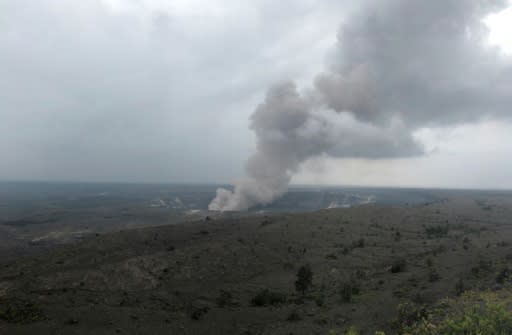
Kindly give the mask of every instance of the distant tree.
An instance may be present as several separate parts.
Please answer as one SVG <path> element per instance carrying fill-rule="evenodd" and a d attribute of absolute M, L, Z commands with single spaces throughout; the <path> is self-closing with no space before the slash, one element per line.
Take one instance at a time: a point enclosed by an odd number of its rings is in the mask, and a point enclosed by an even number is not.
<path fill-rule="evenodd" d="M 465 286 L 463 281 L 461 277 L 457 282 L 455 286 L 456 295 L 458 296 L 462 295 L 465 291 Z"/>
<path fill-rule="evenodd" d="M 297 273 L 297 279 L 295 282 L 295 287 L 297 291 L 302 293 L 304 296 L 306 289 L 307 291 L 312 284 L 313 273 L 309 265 L 305 265 L 300 267 Z"/>

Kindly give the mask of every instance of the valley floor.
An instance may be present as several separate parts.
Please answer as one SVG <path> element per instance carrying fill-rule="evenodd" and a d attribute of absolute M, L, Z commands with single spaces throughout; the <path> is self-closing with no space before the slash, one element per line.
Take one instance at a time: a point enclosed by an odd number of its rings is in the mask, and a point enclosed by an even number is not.
<path fill-rule="evenodd" d="M 341 334 L 354 325 L 364 334 L 372 334 L 379 329 L 394 334 L 400 304 L 431 305 L 446 297 L 454 297 L 466 290 L 505 290 L 512 279 L 512 232 L 512 198 L 494 197 L 487 199 L 453 199 L 420 205 L 393 207 L 364 206 L 296 214 L 212 216 L 187 223 L 126 230 L 93 236 L 79 243 L 57 247 L 40 255 L 23 257 L 0 264 L 0 334 L 327 334 L 331 329 Z M 313 273 L 313 284 L 303 295 L 295 290 L 296 273 L 302 265 L 310 265 Z"/>

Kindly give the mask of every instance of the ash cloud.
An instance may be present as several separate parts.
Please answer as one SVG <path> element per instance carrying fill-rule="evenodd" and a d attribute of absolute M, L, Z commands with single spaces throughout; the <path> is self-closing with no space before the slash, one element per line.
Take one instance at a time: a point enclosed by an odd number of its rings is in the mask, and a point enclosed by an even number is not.
<path fill-rule="evenodd" d="M 424 155 L 423 145 L 414 139 L 413 134 L 417 129 L 434 126 L 452 126 L 488 118 L 510 119 L 509 107 L 512 101 L 512 64 L 496 50 L 486 45 L 487 29 L 481 20 L 487 15 L 506 7 L 507 2 L 490 0 L 448 1 L 394 0 L 368 2 L 361 11 L 349 18 L 339 30 L 336 58 L 328 71 L 317 75 L 310 88 L 299 90 L 293 82 L 280 83 L 269 89 L 264 102 L 257 107 L 251 117 L 251 127 L 257 138 L 256 152 L 247 160 L 246 176 L 237 182 L 233 192 L 221 188 L 209 206 L 209 210 L 244 210 L 259 204 L 268 204 L 285 192 L 292 176 L 304 161 L 322 155 L 343 158 L 357 158 L 378 159 Z"/>

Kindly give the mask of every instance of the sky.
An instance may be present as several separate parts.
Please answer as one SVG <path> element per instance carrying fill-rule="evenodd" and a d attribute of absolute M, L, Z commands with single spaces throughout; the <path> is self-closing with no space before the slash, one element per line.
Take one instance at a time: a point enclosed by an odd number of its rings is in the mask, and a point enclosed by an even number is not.
<path fill-rule="evenodd" d="M 354 27 L 362 2 L 325 0 L 250 1 L 218 0 L 206 1 L 116 0 L 65 1 L 59 0 L 1 0 L 0 6 L 0 180 L 29 180 L 232 183 L 245 174 L 246 161 L 257 148 L 257 135 L 251 127 L 251 116 L 274 84 L 292 79 L 300 89 L 307 89 L 319 74 L 339 65 L 340 48 L 354 47 L 350 31 L 340 38 L 342 24 Z M 404 121 L 414 125 L 412 137 L 426 149 L 421 154 L 408 157 L 348 157 L 326 153 L 306 159 L 292 174 L 291 182 L 304 184 L 492 188 L 512 188 L 512 123 L 498 111 L 486 118 L 471 118 L 425 123 L 421 116 Z M 502 66 L 481 65 L 485 71 L 503 70 L 512 59 L 512 9 L 501 6 L 496 14 L 480 18 L 489 30 L 481 49 L 496 49 Z M 380 1 L 378 7 L 385 12 L 395 1 Z M 460 85 L 471 86 L 474 77 L 460 77 Z M 358 58 L 359 54 L 342 51 L 343 59 Z M 441 46 L 432 56 L 439 56 L 441 69 L 444 52 Z M 498 95 L 489 93 L 480 100 L 497 99 Z M 405 92 L 401 104 L 410 103 Z M 508 94 L 505 87 L 492 88 Z M 442 10 L 444 1 L 437 1 Z"/>

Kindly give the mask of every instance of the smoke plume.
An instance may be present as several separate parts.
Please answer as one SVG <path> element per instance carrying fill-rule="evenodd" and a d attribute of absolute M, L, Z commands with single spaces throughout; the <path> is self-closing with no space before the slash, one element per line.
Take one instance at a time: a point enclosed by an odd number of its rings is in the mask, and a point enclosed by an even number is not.
<path fill-rule="evenodd" d="M 415 156 L 424 154 L 423 146 L 414 138 L 413 133 L 420 128 L 435 126 L 448 126 L 477 121 L 485 117 L 510 118 L 509 107 L 512 103 L 512 64 L 499 51 L 486 45 L 488 31 L 482 20 L 486 15 L 506 7 L 506 1 L 492 0 L 442 0 L 434 1 L 412 0 L 371 1 L 360 11 L 345 21 L 338 34 L 337 59 L 328 72 L 317 75 L 310 88 L 299 90 L 293 82 L 282 82 L 269 89 L 264 100 L 251 115 L 250 127 L 257 137 L 256 151 L 246 162 L 246 176 L 237 182 L 233 192 L 218 188 L 216 197 L 209 205 L 209 210 L 244 210 L 259 204 L 268 204 L 285 192 L 292 176 L 304 161 L 316 156 L 323 155 L 342 158 L 361 158 L 374 159 Z"/>

